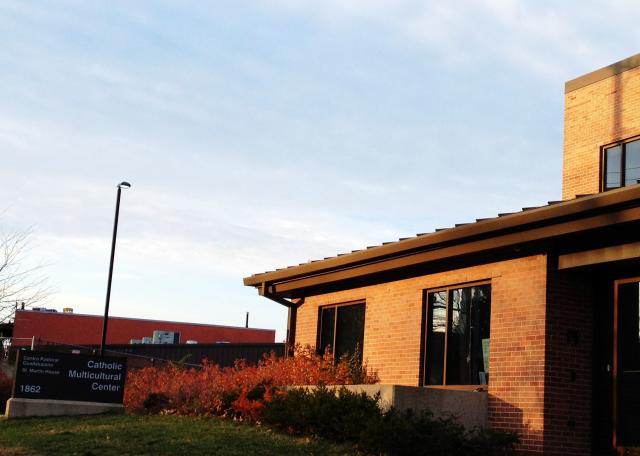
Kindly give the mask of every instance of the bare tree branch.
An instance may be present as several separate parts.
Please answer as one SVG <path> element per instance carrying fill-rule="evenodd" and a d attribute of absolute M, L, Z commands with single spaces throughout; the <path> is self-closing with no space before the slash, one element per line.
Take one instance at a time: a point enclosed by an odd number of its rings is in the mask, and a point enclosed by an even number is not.
<path fill-rule="evenodd" d="M 31 247 L 32 229 L 30 228 L 25 230 L 9 234 L 0 234 L 0 323 L 4 323 L 13 319 L 16 309 L 24 304 L 25 308 L 44 301 L 54 292 L 47 282 L 47 277 L 42 273 L 46 264 L 40 263 L 33 265 L 26 260 Z"/>

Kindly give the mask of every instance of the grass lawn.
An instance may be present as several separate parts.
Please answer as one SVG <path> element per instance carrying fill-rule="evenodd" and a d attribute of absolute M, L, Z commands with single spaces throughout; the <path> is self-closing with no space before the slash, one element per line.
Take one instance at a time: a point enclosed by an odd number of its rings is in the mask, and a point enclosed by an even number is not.
<path fill-rule="evenodd" d="M 91 417 L 65 417 L 11 420 L 0 420 L 0 456 L 75 455 L 87 456 L 164 455 L 214 455 L 218 456 L 281 455 L 291 456 L 302 455 L 353 455 L 351 447 L 338 445 L 319 439 L 298 438 L 276 433 L 264 428 L 212 418 L 200 418 L 169 416 L 110 416 Z"/>

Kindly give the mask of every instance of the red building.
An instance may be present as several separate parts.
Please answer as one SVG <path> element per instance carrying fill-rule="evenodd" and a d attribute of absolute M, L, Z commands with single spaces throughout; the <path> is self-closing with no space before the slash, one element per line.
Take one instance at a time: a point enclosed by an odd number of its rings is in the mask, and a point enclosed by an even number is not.
<path fill-rule="evenodd" d="M 128 344 L 131 339 L 139 339 L 152 336 L 154 331 L 169 331 L 180 333 L 180 343 L 192 340 L 202 343 L 228 342 L 233 343 L 274 343 L 276 330 L 166 321 L 116 317 L 109 317 L 107 340 L 107 344 Z M 14 332 L 15 343 L 24 345 L 31 343 L 26 340 L 34 337 L 42 341 L 78 345 L 98 345 L 101 341 L 103 320 L 102 316 L 32 310 L 18 310 L 15 315 Z"/>

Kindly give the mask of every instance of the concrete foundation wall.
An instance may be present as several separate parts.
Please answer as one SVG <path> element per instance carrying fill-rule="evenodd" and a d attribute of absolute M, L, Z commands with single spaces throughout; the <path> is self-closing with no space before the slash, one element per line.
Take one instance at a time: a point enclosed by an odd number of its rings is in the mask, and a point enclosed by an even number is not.
<path fill-rule="evenodd" d="M 428 409 L 437 417 L 447 417 L 453 415 L 468 429 L 479 427 L 483 428 L 488 426 L 488 396 L 486 391 L 475 391 L 442 389 L 383 384 L 376 384 L 372 385 L 347 385 L 346 388 L 355 392 L 365 392 L 370 396 L 380 393 L 381 405 L 385 408 L 394 407 L 401 410 L 411 409 L 417 411 Z"/>
<path fill-rule="evenodd" d="M 110 413 L 120 414 L 124 413 L 124 406 L 121 404 L 114 404 L 90 402 L 37 399 L 15 398 L 10 398 L 7 402 L 5 414 L 5 418 L 9 419 L 16 418 L 22 418 L 38 416 L 58 416 L 81 415 L 90 415 Z"/>
<path fill-rule="evenodd" d="M 449 389 L 415 387 L 387 384 L 370 384 L 365 385 L 343 385 L 332 387 L 336 390 L 343 387 L 350 391 L 357 393 L 365 392 L 370 397 L 380 394 L 380 405 L 383 410 L 387 410 L 392 407 L 403 411 L 411 409 L 415 412 L 430 410 L 436 418 L 455 416 L 466 429 L 483 428 L 488 427 L 488 396 L 486 391 L 453 390 Z M 304 387 L 290 387 L 297 388 L 315 389 L 315 385 Z"/>

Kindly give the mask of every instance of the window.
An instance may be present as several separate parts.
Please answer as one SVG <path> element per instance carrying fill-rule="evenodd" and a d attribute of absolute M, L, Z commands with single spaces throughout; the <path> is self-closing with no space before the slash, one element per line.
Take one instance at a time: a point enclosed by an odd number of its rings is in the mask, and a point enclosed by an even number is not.
<path fill-rule="evenodd" d="M 603 191 L 635 184 L 640 182 L 640 139 L 606 147 L 603 151 Z"/>
<path fill-rule="evenodd" d="M 425 340 L 426 345 L 425 356 L 425 375 L 424 384 L 429 385 L 469 385 L 488 384 L 489 373 L 490 325 L 491 285 L 487 283 L 461 287 L 452 287 L 427 293 Z"/>
<path fill-rule="evenodd" d="M 324 353 L 329 347 L 336 360 L 343 356 L 350 356 L 357 353 L 362 362 L 362 353 L 364 333 L 365 303 L 356 303 L 322 307 L 319 310 L 318 348 L 320 353 Z"/>

